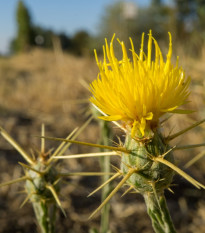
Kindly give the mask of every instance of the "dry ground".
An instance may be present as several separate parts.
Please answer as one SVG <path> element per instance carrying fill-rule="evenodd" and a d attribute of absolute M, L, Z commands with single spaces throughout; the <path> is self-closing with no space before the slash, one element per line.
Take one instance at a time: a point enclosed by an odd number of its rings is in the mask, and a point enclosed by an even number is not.
<path fill-rule="evenodd" d="M 31 148 L 35 149 L 39 147 L 40 141 L 33 135 L 39 135 L 41 124 L 45 123 L 47 136 L 65 137 L 77 126 L 81 126 L 86 119 L 89 107 L 88 102 L 89 93 L 86 88 L 87 83 L 95 78 L 97 74 L 97 68 L 94 61 L 90 58 L 79 58 L 64 54 L 57 49 L 53 52 L 51 51 L 33 50 L 26 54 L 0 59 L 0 125 L 15 138 L 27 152 Z M 100 184 L 100 179 L 94 178 L 77 177 L 69 180 L 62 189 L 61 196 L 63 206 L 67 214 L 67 219 L 60 213 L 57 222 L 57 232 L 85 233 L 94 227 L 99 229 L 99 215 L 89 222 L 87 219 L 89 215 L 100 203 L 100 192 L 89 198 L 85 197 Z M 205 191 L 197 190 L 177 175 L 174 181 L 177 186 L 173 187 L 175 194 L 167 193 L 168 203 L 176 226 L 179 233 L 200 233 L 205 232 Z M 18 192 L 23 189 L 22 184 L 1 188 L 0 193 L 0 233 L 27 232 L 38 232 L 31 204 L 27 203 L 22 209 L 18 208 L 26 196 Z M 110 228 L 113 233 L 131 233 L 135 232 L 146 233 L 153 233 L 146 211 L 143 199 L 135 194 L 130 194 L 120 199 L 123 189 L 111 200 L 111 207 Z M 204 99 L 205 81 L 204 77 L 205 69 L 205 55 L 198 60 L 189 58 L 182 54 L 179 61 L 193 79 L 191 86 L 192 93 L 190 97 L 191 102 L 188 107 L 197 111 L 189 116 L 173 116 L 166 125 L 166 133 L 175 132 L 205 117 Z M 23 161 L 19 154 L 0 137 L 0 182 L 4 182 L 22 175 L 22 170 L 17 161 Z M 97 159 L 78 159 L 64 163 L 64 170 L 85 171 L 98 171 L 99 167 Z M 204 143 L 205 133 L 205 125 L 193 130 L 173 142 L 173 144 L 187 144 Z M 97 122 L 93 121 L 77 139 L 97 143 L 99 135 Z M 205 166 L 203 158 L 186 171 L 205 185 Z M 198 154 L 203 148 L 193 150 L 176 152 L 176 160 L 181 168 L 191 158 Z M 92 150 L 85 147 L 71 146 L 70 153 L 86 152 Z M 47 141 L 47 148 L 56 147 L 59 143 Z M 115 159 L 112 163 L 119 163 Z"/>

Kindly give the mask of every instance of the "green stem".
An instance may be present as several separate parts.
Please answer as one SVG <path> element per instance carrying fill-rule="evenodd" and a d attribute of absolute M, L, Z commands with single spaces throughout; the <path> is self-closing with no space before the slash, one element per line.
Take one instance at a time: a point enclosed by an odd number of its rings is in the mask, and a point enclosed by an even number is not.
<path fill-rule="evenodd" d="M 54 233 L 55 229 L 55 221 L 56 205 L 54 204 L 48 205 L 50 204 L 45 203 L 42 201 L 38 202 L 32 202 L 33 206 L 36 217 L 37 220 L 40 228 L 40 232 L 43 233 Z"/>
<path fill-rule="evenodd" d="M 144 196 L 145 202 L 147 207 L 147 211 L 151 219 L 152 223 L 152 225 L 156 233 L 176 233 L 172 220 L 169 213 L 164 195 L 161 195 L 157 196 L 152 193 L 145 193 Z"/>
<path fill-rule="evenodd" d="M 102 209 L 101 216 L 101 221 L 100 232 L 103 233 L 107 233 L 109 230 L 109 220 L 110 204 L 106 204 Z M 107 122 L 103 121 L 100 121 L 101 139 L 101 143 L 104 145 L 109 145 L 109 140 L 111 132 L 110 128 Z M 106 173 L 102 178 L 102 183 L 103 183 L 109 179 L 110 167 L 110 157 L 108 156 L 104 156 L 103 158 L 102 156 L 100 161 L 101 167 L 101 171 L 105 173 Z M 103 187 L 101 195 L 102 202 L 106 199 L 109 194 L 110 190 L 110 185 L 108 184 L 104 187 Z"/>

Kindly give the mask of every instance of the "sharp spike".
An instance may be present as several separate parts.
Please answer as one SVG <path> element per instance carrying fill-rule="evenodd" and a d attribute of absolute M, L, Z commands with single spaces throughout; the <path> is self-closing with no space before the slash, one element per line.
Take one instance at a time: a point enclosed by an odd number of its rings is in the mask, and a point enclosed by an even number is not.
<path fill-rule="evenodd" d="M 129 171 L 119 183 L 115 188 L 103 202 L 90 216 L 89 219 L 91 219 L 96 213 L 102 209 L 102 208 L 112 197 L 122 186 L 129 178 L 135 171 L 135 169 L 130 169 Z"/>
<path fill-rule="evenodd" d="M 21 166 L 25 168 L 33 171 L 41 175 L 45 174 L 44 173 L 44 172 L 39 171 L 31 167 L 30 166 L 20 162 L 18 162 Z"/>
<path fill-rule="evenodd" d="M 163 158 L 169 153 L 177 147 L 175 146 L 171 148 L 162 155 L 162 159 Z"/>
<path fill-rule="evenodd" d="M 51 191 L 52 194 L 57 204 L 61 210 L 65 217 L 66 217 L 66 214 L 63 208 L 62 207 L 61 203 L 55 190 L 53 186 L 51 185 L 47 185 L 46 188 Z"/>
<path fill-rule="evenodd" d="M 126 195 L 127 193 L 133 189 L 135 189 L 131 186 L 120 196 L 122 197 Z"/>
<path fill-rule="evenodd" d="M 19 178 L 6 182 L 0 184 L 0 187 L 3 187 L 4 186 L 13 184 L 19 182 L 29 179 L 27 176 L 22 176 L 24 177 Z"/>
<path fill-rule="evenodd" d="M 76 172 L 72 173 L 60 173 L 59 172 L 58 177 L 75 176 L 98 176 L 109 175 L 113 175 L 113 173 L 96 172 Z"/>
<path fill-rule="evenodd" d="M 74 135 L 72 138 L 72 140 L 73 140 L 79 136 L 82 132 L 89 124 L 94 118 L 94 116 L 90 116 L 88 119 L 79 129 Z"/>
<path fill-rule="evenodd" d="M 35 161 L 36 159 L 33 149 L 30 149 L 30 152 L 33 160 Z"/>
<path fill-rule="evenodd" d="M 183 134 L 192 129 L 205 122 L 205 119 L 202 120 L 198 122 L 197 122 L 189 127 L 186 128 L 182 130 L 177 133 L 172 135 L 165 138 L 166 141 L 170 141 Z"/>
<path fill-rule="evenodd" d="M 170 115 L 168 116 L 160 122 L 160 125 L 162 125 L 172 117 L 174 115 Z"/>
<path fill-rule="evenodd" d="M 204 156 L 205 156 L 205 151 L 203 151 L 201 152 L 193 158 L 188 162 L 186 163 L 184 167 L 187 168 L 194 164 L 196 162 Z"/>
<path fill-rule="evenodd" d="M 128 164 L 127 164 L 123 161 L 120 162 L 123 163 L 128 169 L 132 169 L 132 167 Z"/>
<path fill-rule="evenodd" d="M 71 133 L 66 139 L 71 139 L 73 140 L 77 138 L 77 136 L 79 136 L 81 132 L 85 129 L 94 117 L 95 116 L 90 116 L 92 117 L 89 117 L 87 121 L 78 129 L 79 128 L 74 129 Z M 61 144 L 50 158 L 48 161 L 49 164 L 55 156 L 60 156 L 68 149 L 71 144 L 69 141 L 66 146 L 66 141 L 63 141 Z"/>
<path fill-rule="evenodd" d="M 95 117 L 93 116 L 94 115 L 90 116 L 86 122 L 77 130 L 77 132 L 72 135 L 71 140 L 75 140 L 82 132 L 89 124 L 93 119 Z M 72 143 L 68 143 L 61 151 L 58 155 L 59 155 L 59 156 L 63 154 L 71 144 Z"/>
<path fill-rule="evenodd" d="M 57 185 L 58 183 L 61 179 L 62 178 L 60 178 L 56 179 L 53 183 L 53 186 Z"/>
<path fill-rule="evenodd" d="M 78 141 L 65 139 L 61 138 L 49 137 L 44 137 L 49 140 L 62 141 L 68 142 L 76 144 L 83 145 L 87 146 L 100 148 L 112 150 L 117 151 L 121 151 L 126 153 L 130 153 L 130 151 L 122 147 L 116 147 L 108 146 L 97 144 L 90 143 Z M 37 137 L 39 137 L 38 135 Z"/>
<path fill-rule="evenodd" d="M 167 188 L 170 192 L 174 194 L 174 192 L 171 188 Z"/>
<path fill-rule="evenodd" d="M 89 85 L 87 81 L 86 82 L 83 78 L 79 80 L 79 82 L 85 89 L 89 91 Z M 88 104 L 88 99 L 87 102 Z M 70 102 L 70 101 L 69 100 L 69 102 Z"/>
<path fill-rule="evenodd" d="M 192 184 L 196 187 L 200 189 L 201 188 L 205 189 L 205 186 L 197 181 L 186 173 L 176 166 L 170 162 L 160 157 L 153 157 L 153 160 L 160 162 L 166 165 L 175 171 L 183 177 Z"/>
<path fill-rule="evenodd" d="M 27 202 L 28 202 L 30 198 L 34 193 L 33 191 L 32 193 L 28 194 L 30 195 L 27 195 L 25 199 L 20 206 L 21 209 Z"/>
<path fill-rule="evenodd" d="M 121 173 L 117 173 L 115 174 L 101 185 L 87 196 L 88 197 L 92 196 L 92 195 L 101 189 L 110 182 L 116 178 L 121 175 Z"/>
<path fill-rule="evenodd" d="M 149 163 L 148 161 L 140 170 L 143 170 Z"/>
<path fill-rule="evenodd" d="M 69 155 L 57 156 L 52 159 L 66 159 L 81 158 L 92 157 L 96 157 L 109 156 L 116 155 L 121 156 L 115 152 L 101 152 L 97 153 L 89 153 L 81 154 Z"/>
<path fill-rule="evenodd" d="M 138 194 L 139 192 L 135 190 L 129 193 L 135 194 Z"/>
<path fill-rule="evenodd" d="M 45 138 L 42 137 L 45 137 L 45 126 L 46 125 L 42 124 L 41 129 L 41 137 L 42 135 L 41 142 L 41 153 L 44 154 L 45 152 Z"/>
<path fill-rule="evenodd" d="M 20 194 L 24 194 L 28 192 L 24 189 L 16 192 L 14 193 Z"/>
<path fill-rule="evenodd" d="M 111 164 L 111 167 L 117 172 L 121 174 L 123 173 L 121 172 L 120 169 L 115 166 Z"/>
<path fill-rule="evenodd" d="M 0 132 L 3 137 L 18 151 L 21 155 L 29 164 L 33 164 L 35 163 L 30 157 L 20 146 L 5 130 L 2 130 L 4 129 L 0 127 Z"/>
<path fill-rule="evenodd" d="M 205 146 L 205 143 L 201 143 L 203 144 L 195 144 L 191 145 L 177 146 L 174 148 L 172 149 L 175 150 L 179 150 L 188 149 L 200 147 Z"/>
<path fill-rule="evenodd" d="M 57 148 L 49 159 L 48 162 L 49 164 L 50 162 L 53 158 L 53 157 L 57 156 L 60 151 L 66 143 L 64 140 Z M 66 139 L 70 139 L 73 135 L 78 129 L 79 128 L 75 128 L 66 138 Z"/>

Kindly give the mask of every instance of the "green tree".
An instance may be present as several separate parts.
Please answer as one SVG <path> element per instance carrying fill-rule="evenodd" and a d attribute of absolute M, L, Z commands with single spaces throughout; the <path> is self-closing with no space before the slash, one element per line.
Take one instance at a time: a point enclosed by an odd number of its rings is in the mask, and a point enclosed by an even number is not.
<path fill-rule="evenodd" d="M 200 56 L 202 51 L 201 47 L 204 45 L 205 39 L 205 0 L 174 0 L 175 4 L 176 14 L 176 24 L 177 34 L 179 41 L 183 41 L 183 44 L 186 48 L 186 52 L 193 56 Z"/>
<path fill-rule="evenodd" d="M 42 48 L 46 48 L 51 49 L 53 48 L 53 44 L 52 40 L 55 35 L 56 37 L 56 34 L 51 30 L 43 28 L 40 26 L 33 26 L 32 29 L 32 33 L 33 31 L 32 36 L 33 37 L 32 39 L 33 41 L 31 42 L 35 45 L 33 46 L 38 46 Z"/>
<path fill-rule="evenodd" d="M 127 47 L 131 47 L 130 46 L 129 36 L 133 39 L 134 44 L 136 45 L 136 49 L 139 49 L 141 37 L 139 36 L 143 32 L 148 33 L 150 29 L 151 29 L 156 39 L 168 39 L 167 31 L 175 31 L 176 24 L 174 8 L 170 6 L 165 4 L 162 0 L 152 0 L 150 4 L 145 7 L 141 7 L 137 5 L 132 2 L 122 1 L 118 1 L 113 4 L 108 6 L 105 10 L 104 14 L 101 20 L 99 36 L 99 38 L 96 44 L 102 44 L 104 41 L 100 42 L 101 38 L 103 41 L 106 36 L 109 42 L 114 33 L 116 33 L 116 37 L 123 41 Z M 116 54 L 120 56 L 121 52 L 115 47 Z M 99 54 L 102 49 L 97 47 Z M 115 44 L 119 47 L 117 43 Z"/>
<path fill-rule="evenodd" d="M 23 52 L 28 51 L 28 50 L 32 44 L 32 26 L 31 19 L 29 11 L 25 5 L 24 5 L 23 1 L 19 1 L 17 7 L 16 15 L 17 29 L 17 36 L 14 42 L 14 50 L 18 52 Z"/>
<path fill-rule="evenodd" d="M 73 36 L 72 41 L 72 52 L 76 55 L 80 56 L 84 55 L 89 54 L 90 42 L 90 38 L 89 34 L 85 31 L 79 31 Z"/>
<path fill-rule="evenodd" d="M 101 19 L 100 18 L 99 27 L 98 38 L 96 38 L 96 48 L 99 55 L 102 51 L 102 46 L 101 46 L 104 42 L 104 38 L 107 38 L 109 42 L 110 41 L 114 33 L 116 34 L 116 38 L 119 38 L 122 42 L 123 40 L 126 46 L 131 43 L 129 41 L 129 37 L 135 38 L 138 32 L 137 17 L 137 7 L 134 3 L 121 1 L 116 1 L 115 3 L 108 5 L 105 9 Z M 116 54 L 117 56 L 121 54 L 120 46 L 116 43 L 116 49 L 115 47 Z"/>

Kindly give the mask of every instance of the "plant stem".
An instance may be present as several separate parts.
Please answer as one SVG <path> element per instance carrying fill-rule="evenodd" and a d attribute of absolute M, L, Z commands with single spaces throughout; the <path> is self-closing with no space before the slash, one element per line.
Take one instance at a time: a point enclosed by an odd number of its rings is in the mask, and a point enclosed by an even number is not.
<path fill-rule="evenodd" d="M 109 230 L 109 218 L 110 204 L 106 204 L 102 209 L 101 216 L 101 221 L 100 232 L 103 233 L 107 233 Z M 104 145 L 109 145 L 109 140 L 111 132 L 108 122 L 102 121 L 100 121 L 101 139 L 101 143 Z M 102 172 L 107 173 L 102 177 L 102 181 L 103 183 L 109 179 L 110 167 L 110 156 L 103 156 L 105 157 L 101 157 L 100 161 L 101 169 Z M 103 187 L 101 195 L 102 202 L 106 199 L 109 194 L 110 190 L 110 185 L 108 184 L 104 187 Z M 103 151 L 105 151 L 104 149 Z"/>
<path fill-rule="evenodd" d="M 55 204 L 50 204 L 50 205 L 42 201 L 38 201 L 40 202 L 32 202 L 33 206 L 36 217 L 37 220 L 40 228 L 40 232 L 43 233 L 54 233 L 55 225 L 56 206 Z"/>
<path fill-rule="evenodd" d="M 152 193 L 145 193 L 144 196 L 145 202 L 147 207 L 147 211 L 151 219 L 153 228 L 154 229 L 156 233 L 176 233 L 172 220 L 170 216 L 169 211 L 167 207 L 166 200 L 163 194 L 159 195 L 155 195 Z"/>

